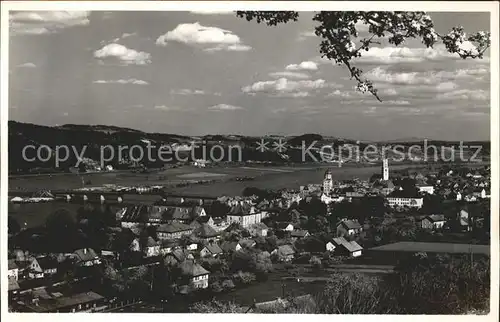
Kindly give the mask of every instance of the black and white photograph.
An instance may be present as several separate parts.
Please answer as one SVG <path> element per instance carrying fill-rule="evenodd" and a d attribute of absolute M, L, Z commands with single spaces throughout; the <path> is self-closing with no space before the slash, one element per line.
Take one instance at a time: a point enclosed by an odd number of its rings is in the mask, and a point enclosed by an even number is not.
<path fill-rule="evenodd" d="M 498 2 L 422 2 L 390 8 L 390 3 L 364 2 L 176 2 L 60 2 L 41 1 L 26 2 L 2 1 L 2 119 L 1 260 L 2 316 L 21 316 L 30 313 L 185 313 L 280 314 L 391 315 L 479 315 L 492 321 L 498 319 L 499 204 L 498 199 Z"/>

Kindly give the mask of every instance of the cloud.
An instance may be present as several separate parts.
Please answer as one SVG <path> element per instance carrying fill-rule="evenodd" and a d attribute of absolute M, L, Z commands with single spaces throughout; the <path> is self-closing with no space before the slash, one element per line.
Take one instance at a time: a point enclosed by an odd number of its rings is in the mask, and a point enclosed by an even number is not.
<path fill-rule="evenodd" d="M 285 71 L 283 72 L 274 72 L 269 74 L 269 76 L 274 77 L 280 78 L 284 77 L 287 78 L 305 79 L 309 79 L 310 77 L 308 74 L 296 72 Z"/>
<path fill-rule="evenodd" d="M 289 80 L 286 78 L 280 78 L 276 80 L 264 81 L 260 81 L 248 86 L 243 87 L 242 91 L 246 93 L 253 94 L 260 92 L 278 95 L 283 94 L 294 95 L 298 95 L 298 97 L 303 97 L 308 95 L 303 94 L 311 90 L 315 90 L 323 88 L 327 86 L 326 82 L 322 79 L 312 80 L 298 80 L 300 81 Z"/>
<path fill-rule="evenodd" d="M 26 63 L 24 63 L 17 66 L 19 68 L 36 68 L 36 65 L 34 63 L 28 62 Z"/>
<path fill-rule="evenodd" d="M 345 98 L 360 97 L 366 95 L 363 93 L 353 89 L 352 91 L 341 91 L 338 89 L 328 94 L 327 97 L 338 97 Z"/>
<path fill-rule="evenodd" d="M 132 78 L 130 79 L 109 80 L 98 80 L 93 82 L 93 83 L 98 84 L 124 84 L 143 85 L 149 85 L 149 83 L 143 80 L 136 79 L 134 78 Z"/>
<path fill-rule="evenodd" d="M 459 89 L 461 90 L 456 90 L 439 94 L 436 96 L 438 99 L 442 99 L 447 100 L 447 99 L 454 100 L 489 100 L 489 92 L 484 90 L 479 90 Z"/>
<path fill-rule="evenodd" d="M 301 41 L 308 39 L 308 38 L 317 37 L 317 36 L 314 31 L 305 31 L 300 33 L 299 32 L 298 40 Z"/>
<path fill-rule="evenodd" d="M 367 78 L 374 82 L 381 82 L 393 84 L 404 84 L 408 85 L 423 84 L 431 84 L 436 82 L 436 80 L 432 78 L 427 77 L 421 73 L 416 72 L 404 73 L 392 73 L 388 72 L 385 68 L 378 67 L 365 74 Z"/>
<path fill-rule="evenodd" d="M 249 46 L 236 44 L 237 45 L 230 45 L 228 46 L 224 45 L 220 45 L 216 47 L 213 47 L 204 49 L 204 51 L 211 52 L 226 50 L 227 51 L 247 51 L 252 49 L 253 48 Z"/>
<path fill-rule="evenodd" d="M 56 33 L 66 28 L 76 26 L 84 26 L 89 24 L 90 11 L 19 11 L 10 14 L 9 19 L 10 31 L 12 35 L 36 35 Z"/>
<path fill-rule="evenodd" d="M 290 71 L 299 70 L 317 70 L 318 68 L 317 64 L 315 62 L 309 61 L 304 61 L 299 64 L 291 64 L 286 66 L 285 69 Z"/>
<path fill-rule="evenodd" d="M 444 46 L 437 46 L 433 48 L 420 48 L 398 47 L 372 47 L 367 51 L 363 51 L 361 57 L 355 59 L 355 62 L 378 64 L 409 63 L 420 63 L 426 61 L 441 61 L 447 59 L 454 59 L 458 60 L 461 59 L 458 54 L 449 53 Z"/>
<path fill-rule="evenodd" d="M 145 65 L 151 63 L 151 55 L 146 52 L 142 52 L 131 49 L 119 44 L 113 43 L 107 45 L 100 49 L 94 52 L 94 57 L 100 59 L 112 58 L 117 59 L 122 63 L 128 65 L 132 64 L 139 65 Z"/>
<path fill-rule="evenodd" d="M 237 106 L 226 104 L 218 104 L 208 108 L 209 110 L 216 111 L 227 111 L 242 110 L 243 108 L 239 106 Z"/>
<path fill-rule="evenodd" d="M 380 102 L 383 104 L 394 105 L 410 105 L 410 102 L 406 100 L 389 100 L 387 101 Z"/>
<path fill-rule="evenodd" d="M 180 111 L 185 110 L 181 108 L 176 106 L 157 105 L 153 108 L 160 110 L 169 111 Z"/>
<path fill-rule="evenodd" d="M 172 90 L 171 92 L 172 94 L 183 95 L 204 95 L 205 93 L 205 91 L 201 90 L 181 89 L 179 90 Z"/>
<path fill-rule="evenodd" d="M 252 48 L 241 43 L 241 41 L 239 37 L 230 31 L 215 27 L 203 26 L 197 22 L 195 23 L 188 23 L 180 24 L 174 29 L 161 36 L 155 41 L 158 46 L 166 46 L 170 42 L 177 42 L 192 46 L 194 45 L 215 46 L 207 49 L 211 51 L 225 50 L 230 51 L 246 51 Z"/>
<path fill-rule="evenodd" d="M 220 15 L 231 14 L 235 14 L 235 11 L 221 10 L 195 10 L 189 12 L 193 14 L 204 15 Z"/>

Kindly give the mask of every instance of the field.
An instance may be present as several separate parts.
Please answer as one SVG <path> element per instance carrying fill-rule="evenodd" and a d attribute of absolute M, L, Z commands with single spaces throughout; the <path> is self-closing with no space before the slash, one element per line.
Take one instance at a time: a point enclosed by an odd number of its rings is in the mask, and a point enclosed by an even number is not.
<path fill-rule="evenodd" d="M 413 252 L 446 253 L 461 254 L 459 253 L 467 254 L 471 252 L 475 254 L 480 254 L 489 255 L 490 251 L 490 245 L 472 245 L 466 244 L 444 243 L 437 243 L 415 242 L 396 242 L 398 243 L 389 244 L 372 248 L 370 249 L 371 253 L 372 251 L 383 252 L 381 251 L 393 252 Z"/>

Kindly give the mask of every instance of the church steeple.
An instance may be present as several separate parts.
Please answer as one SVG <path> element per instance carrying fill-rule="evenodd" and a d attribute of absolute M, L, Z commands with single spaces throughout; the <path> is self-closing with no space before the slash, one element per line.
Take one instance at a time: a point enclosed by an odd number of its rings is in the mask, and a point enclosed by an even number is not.
<path fill-rule="evenodd" d="M 328 169 L 325 173 L 323 183 L 323 193 L 329 196 L 333 188 L 333 180 L 331 171 Z"/>

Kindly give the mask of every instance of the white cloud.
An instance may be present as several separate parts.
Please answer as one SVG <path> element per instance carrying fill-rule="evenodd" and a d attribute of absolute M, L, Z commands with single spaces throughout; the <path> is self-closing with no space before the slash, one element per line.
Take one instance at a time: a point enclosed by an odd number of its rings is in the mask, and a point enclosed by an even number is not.
<path fill-rule="evenodd" d="M 130 79 L 109 80 L 98 80 L 93 82 L 93 83 L 98 84 L 125 84 L 144 85 L 148 85 L 149 83 L 143 80 L 136 79 L 134 78 L 132 78 Z"/>
<path fill-rule="evenodd" d="M 439 99 L 466 100 L 489 100 L 489 92 L 488 92 L 484 90 L 476 90 L 462 89 L 460 90 L 456 90 L 449 92 L 442 93 L 437 95 L 437 98 Z"/>
<path fill-rule="evenodd" d="M 260 92 L 279 95 L 282 94 L 287 94 L 294 95 L 305 96 L 304 92 L 312 90 L 320 89 L 326 87 L 326 83 L 324 79 L 310 80 L 298 80 L 300 81 L 289 80 L 286 78 L 279 78 L 281 79 L 266 81 L 260 81 L 248 86 L 242 88 L 242 91 L 246 93 L 253 94 Z"/>
<path fill-rule="evenodd" d="M 435 82 L 435 79 L 427 77 L 421 73 L 416 72 L 404 73 L 390 73 L 385 68 L 378 67 L 368 72 L 364 75 L 369 79 L 374 82 L 381 82 L 393 84 L 406 84 L 410 85 L 421 84 L 431 84 Z"/>
<path fill-rule="evenodd" d="M 166 111 L 178 111 L 185 110 L 181 108 L 176 106 L 157 105 L 153 108 Z"/>
<path fill-rule="evenodd" d="M 121 62 L 125 64 L 145 65 L 150 63 L 151 54 L 144 52 L 138 51 L 131 49 L 119 44 L 113 43 L 107 45 L 100 49 L 94 52 L 94 57 L 101 59 L 112 58 L 117 59 Z"/>
<path fill-rule="evenodd" d="M 291 70 L 317 70 L 318 68 L 317 64 L 315 62 L 309 61 L 304 61 L 299 64 L 291 64 L 285 67 L 285 69 L 290 71 Z"/>
<path fill-rule="evenodd" d="M 438 61 L 446 59 L 461 59 L 457 54 L 451 54 L 442 46 L 437 46 L 434 48 L 419 48 L 397 47 L 372 47 L 367 51 L 363 51 L 361 57 L 354 60 L 357 62 L 380 64 L 407 63 L 419 63 L 425 61 Z"/>
<path fill-rule="evenodd" d="M 239 106 L 237 106 L 226 104 L 219 104 L 209 107 L 209 110 L 218 111 L 229 111 L 238 110 L 242 110 L 243 108 Z"/>
<path fill-rule="evenodd" d="M 405 100 L 387 100 L 389 101 L 385 101 L 381 102 L 382 104 L 395 105 L 409 105 L 410 103 L 409 101 Z"/>
<path fill-rule="evenodd" d="M 28 62 L 26 63 L 24 63 L 17 66 L 19 68 L 36 68 L 36 65 L 34 63 Z"/>
<path fill-rule="evenodd" d="M 181 90 L 172 90 L 171 92 L 172 94 L 183 95 L 203 95 L 206 93 L 202 90 L 182 89 L 179 89 Z"/>
<path fill-rule="evenodd" d="M 89 11 L 19 11 L 10 14 L 9 18 L 10 32 L 14 35 L 37 35 L 54 33 L 68 27 L 89 25 Z"/>
<path fill-rule="evenodd" d="M 296 72 L 285 71 L 283 72 L 274 72 L 269 74 L 269 76 L 274 77 L 280 78 L 284 77 L 300 79 L 307 79 L 311 77 L 308 74 Z"/>
<path fill-rule="evenodd" d="M 207 45 L 214 46 L 205 50 L 212 51 L 224 50 L 231 51 L 246 51 L 251 49 L 251 47 L 243 45 L 239 37 L 230 31 L 215 27 L 203 26 L 197 22 L 195 23 L 188 23 L 180 24 L 174 29 L 161 36 L 155 41 L 158 46 L 166 46 L 168 42 L 176 42 L 183 43 L 187 45 Z"/>
<path fill-rule="evenodd" d="M 337 89 L 326 96 L 331 97 L 336 97 L 349 98 L 355 95 L 359 96 L 361 93 L 353 90 L 352 92 L 346 91 L 341 91 Z"/>

